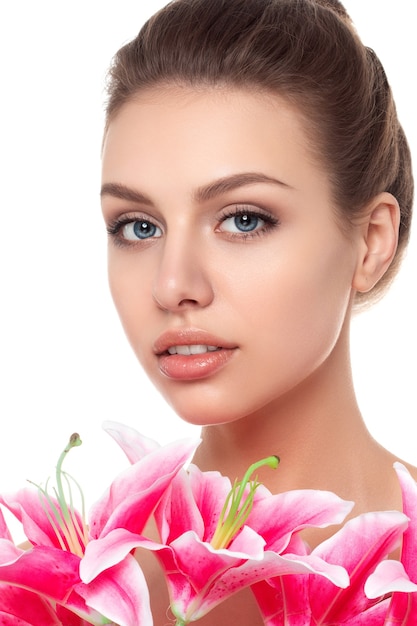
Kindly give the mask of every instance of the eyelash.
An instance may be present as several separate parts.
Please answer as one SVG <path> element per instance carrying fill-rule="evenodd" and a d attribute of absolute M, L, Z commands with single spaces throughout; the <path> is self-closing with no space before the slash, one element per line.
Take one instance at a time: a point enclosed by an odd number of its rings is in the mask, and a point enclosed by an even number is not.
<path fill-rule="evenodd" d="M 150 224 L 155 224 L 149 219 L 136 215 L 128 216 L 130 215 L 125 215 L 125 216 L 111 220 L 108 224 L 106 228 L 107 234 L 112 238 L 114 243 L 120 247 L 124 247 L 131 246 L 134 242 L 128 240 L 123 237 L 120 233 L 123 227 L 140 221 L 147 222 Z"/>
<path fill-rule="evenodd" d="M 260 228 L 256 230 L 246 232 L 242 231 L 233 233 L 229 231 L 229 235 L 233 238 L 245 239 L 252 238 L 266 234 L 275 227 L 280 225 L 280 220 L 276 217 L 268 213 L 257 210 L 250 206 L 235 206 L 235 208 L 223 214 L 221 218 L 221 223 L 225 222 L 227 219 L 236 218 L 242 216 L 249 216 L 253 218 L 257 218 L 263 221 L 264 225 Z M 224 233 L 228 231 L 220 231 Z"/>
<path fill-rule="evenodd" d="M 276 217 L 262 211 L 257 210 L 249 206 L 237 206 L 232 210 L 228 211 L 222 215 L 219 221 L 220 225 L 229 219 L 241 216 L 248 216 L 262 220 L 265 223 L 258 229 L 246 232 L 243 231 L 239 232 L 222 231 L 218 225 L 216 232 L 228 233 L 231 238 L 246 239 L 252 238 L 266 234 L 275 227 L 280 225 L 280 220 Z M 120 233 L 124 226 L 141 221 L 148 222 L 154 226 L 154 222 L 147 218 L 135 215 L 127 216 L 113 219 L 107 226 L 107 234 L 114 239 L 114 243 L 122 247 L 125 246 L 135 245 L 135 241 L 130 241 L 122 237 Z M 146 242 L 146 237 L 142 242 Z"/>

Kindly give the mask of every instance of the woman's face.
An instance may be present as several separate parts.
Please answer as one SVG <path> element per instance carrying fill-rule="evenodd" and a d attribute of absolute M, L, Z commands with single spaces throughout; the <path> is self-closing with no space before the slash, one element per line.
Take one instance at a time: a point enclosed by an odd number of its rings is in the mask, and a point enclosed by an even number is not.
<path fill-rule="evenodd" d="M 169 87 L 144 91 L 122 108 L 110 124 L 104 143 L 102 204 L 109 235 L 109 276 L 112 295 L 130 343 L 150 379 L 180 415 L 191 423 L 207 424 L 222 423 L 277 407 L 285 394 L 307 380 L 321 366 L 325 366 L 338 342 L 350 304 L 357 256 L 354 233 L 348 237 L 338 225 L 327 174 L 310 152 L 301 116 L 279 97 L 216 89 L 198 90 Z"/>

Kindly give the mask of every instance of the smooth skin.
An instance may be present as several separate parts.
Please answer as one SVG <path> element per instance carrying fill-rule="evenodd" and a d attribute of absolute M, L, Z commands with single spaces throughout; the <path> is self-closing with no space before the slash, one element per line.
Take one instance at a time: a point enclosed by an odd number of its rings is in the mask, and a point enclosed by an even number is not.
<path fill-rule="evenodd" d="M 316 156 L 301 113 L 279 96 L 232 89 L 179 87 L 167 85 L 145 90 L 123 106 L 108 126 L 103 149 L 102 211 L 109 233 L 109 279 L 113 298 L 130 343 L 147 374 L 176 412 L 188 422 L 202 425 L 202 443 L 193 461 L 203 470 L 216 469 L 233 478 L 240 477 L 251 463 L 271 454 L 279 454 L 282 463 L 276 472 L 267 469 L 259 476 L 273 493 L 296 488 L 328 489 L 356 503 L 352 515 L 371 510 L 401 508 L 401 497 L 392 464 L 396 458 L 376 443 L 366 429 L 355 398 L 349 357 L 349 326 L 354 293 L 369 290 L 383 275 L 395 254 L 400 213 L 395 198 L 386 192 L 375 196 L 352 225 L 342 220 L 334 201 L 327 165 Z M 236 623 L 251 626 L 262 623 L 249 592 L 242 592 L 198 622 L 203 625 Z M 140 557 L 151 585 L 156 626 L 167 624 L 165 587 L 151 555 Z M 200 354 L 188 356 L 167 353 L 185 345 L 199 346 Z M 322 531 L 305 534 L 312 546 L 326 536 Z M 211 345 L 208 353 L 200 345 Z"/>

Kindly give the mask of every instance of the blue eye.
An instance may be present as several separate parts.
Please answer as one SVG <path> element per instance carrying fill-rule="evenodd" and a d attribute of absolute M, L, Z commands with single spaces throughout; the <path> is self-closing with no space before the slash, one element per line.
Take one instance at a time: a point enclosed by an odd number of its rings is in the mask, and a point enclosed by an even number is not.
<path fill-rule="evenodd" d="M 254 231 L 265 226 L 265 221 L 258 215 L 250 213 L 242 213 L 227 218 L 223 221 L 222 226 L 222 230 L 227 232 L 231 232 L 238 233 L 238 232 L 245 233 Z"/>
<path fill-rule="evenodd" d="M 128 223 L 123 226 L 121 230 L 124 239 L 131 241 L 142 240 L 154 237 L 160 237 L 162 233 L 160 228 L 151 222 L 147 220 L 136 220 Z"/>

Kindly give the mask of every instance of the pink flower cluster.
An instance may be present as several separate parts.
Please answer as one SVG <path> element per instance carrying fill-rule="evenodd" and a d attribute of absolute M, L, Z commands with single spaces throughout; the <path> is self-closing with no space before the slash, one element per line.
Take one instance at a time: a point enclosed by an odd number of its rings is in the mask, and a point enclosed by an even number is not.
<path fill-rule="evenodd" d="M 332 537 L 310 551 L 299 534 L 305 528 L 341 524 L 354 505 L 329 492 L 314 490 L 297 490 L 274 495 L 248 475 L 232 486 L 229 479 L 216 472 L 202 472 L 189 461 L 199 442 L 184 440 L 162 447 L 130 428 L 108 421 L 104 426 L 126 453 L 130 463 L 91 509 L 88 522 L 73 506 L 62 501 L 60 485 L 52 498 L 44 489 L 27 488 L 10 495 L 0 495 L 0 504 L 21 522 L 30 547 L 24 550 L 14 544 L 0 508 L 0 624 L 4 626 L 76 626 L 107 624 L 122 626 L 153 626 L 147 583 L 134 553 L 138 546 L 154 552 L 164 571 L 171 602 L 170 608 L 178 626 L 197 621 L 238 590 L 251 587 L 266 626 L 417 625 L 417 485 L 403 465 L 395 464 L 403 495 L 403 512 L 392 511 L 368 513 L 349 520 Z M 156 541 L 146 535 L 146 525 L 153 514 L 160 539 Z M 401 561 L 390 560 L 389 555 L 401 546 Z M 273 465 L 274 457 L 260 463 Z"/>

